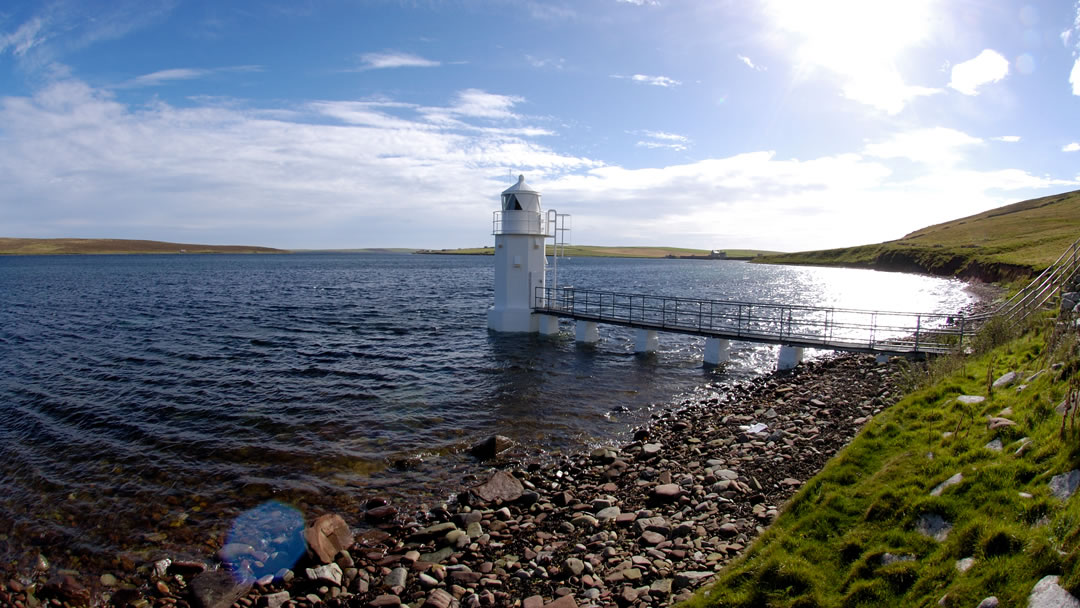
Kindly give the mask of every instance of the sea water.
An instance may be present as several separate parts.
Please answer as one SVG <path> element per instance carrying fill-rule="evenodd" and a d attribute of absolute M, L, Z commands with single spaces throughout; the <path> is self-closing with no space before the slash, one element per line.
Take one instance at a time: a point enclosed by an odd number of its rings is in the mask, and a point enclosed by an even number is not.
<path fill-rule="evenodd" d="M 659 353 L 635 355 L 631 330 L 601 326 L 601 343 L 588 347 L 575 344 L 570 326 L 561 336 L 496 335 L 486 330 L 486 311 L 493 301 L 491 257 L 351 254 L 291 254 L 287 255 L 36 256 L 0 258 L 0 496 L 0 562 L 30 558 L 40 551 L 51 559 L 94 568 L 121 554 L 137 561 L 162 553 L 199 555 L 209 553 L 239 513 L 270 499 L 292 504 L 303 513 L 338 511 L 358 522 L 364 500 L 377 495 L 403 505 L 442 501 L 478 466 L 467 453 L 468 446 L 495 433 L 512 437 L 525 451 L 537 455 L 618 440 L 678 395 L 708 383 L 724 383 L 773 370 L 777 347 L 734 342 L 731 363 L 716 369 L 702 366 L 703 339 L 661 333 Z M 757 265 L 735 260 L 559 259 L 559 285 L 632 293 L 919 312 L 956 312 L 971 302 L 960 281 L 862 270 Z"/>

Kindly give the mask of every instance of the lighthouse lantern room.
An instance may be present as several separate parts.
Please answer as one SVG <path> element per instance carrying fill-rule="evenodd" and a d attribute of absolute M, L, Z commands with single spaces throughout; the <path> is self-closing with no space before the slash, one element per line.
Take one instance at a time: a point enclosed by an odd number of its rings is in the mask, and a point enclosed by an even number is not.
<path fill-rule="evenodd" d="M 495 282 L 494 305 L 488 312 L 488 329 L 499 332 L 538 332 L 540 316 L 532 313 L 535 299 L 543 296 L 546 285 L 546 239 L 555 237 L 559 215 L 550 210 L 546 218 L 541 208 L 540 193 L 529 186 L 522 175 L 514 185 L 502 192 L 500 209 L 494 212 L 493 231 L 495 238 Z"/>

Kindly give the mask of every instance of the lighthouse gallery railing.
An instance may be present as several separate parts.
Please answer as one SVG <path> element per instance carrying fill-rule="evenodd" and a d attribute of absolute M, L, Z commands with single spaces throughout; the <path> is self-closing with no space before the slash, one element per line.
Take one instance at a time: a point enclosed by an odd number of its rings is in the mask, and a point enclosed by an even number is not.
<path fill-rule="evenodd" d="M 866 352 L 920 354 L 943 353 L 961 346 L 968 335 L 962 315 L 895 312 L 712 300 L 622 293 L 572 288 L 536 288 L 534 312 L 582 320 L 710 337 L 809 347 Z"/>

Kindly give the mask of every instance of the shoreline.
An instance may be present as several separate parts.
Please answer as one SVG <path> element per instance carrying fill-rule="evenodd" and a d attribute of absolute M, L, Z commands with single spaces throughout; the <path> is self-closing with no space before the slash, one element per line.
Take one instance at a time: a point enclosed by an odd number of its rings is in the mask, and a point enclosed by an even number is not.
<path fill-rule="evenodd" d="M 510 450 L 492 462 L 497 488 L 481 485 L 488 477 L 465 476 L 457 501 L 428 510 L 419 505 L 392 505 L 379 498 L 367 501 L 363 522 L 337 519 L 345 554 L 314 557 L 312 550 L 288 571 L 262 572 L 297 530 L 276 538 L 231 539 L 213 560 L 128 564 L 119 572 L 89 574 L 47 568 L 14 576 L 0 593 L 2 604 L 34 606 L 30 596 L 80 605 L 88 603 L 141 606 L 227 606 L 238 600 L 240 605 L 309 606 L 320 602 L 341 606 L 515 606 L 535 608 L 557 601 L 562 606 L 662 605 L 688 596 L 762 532 L 792 494 L 842 448 L 873 415 L 900 397 L 896 382 L 901 366 L 876 364 L 871 356 L 840 354 L 732 385 L 710 384 L 654 415 L 651 424 L 626 444 L 546 460 L 509 458 Z M 220 575 L 222 562 L 230 562 L 260 581 L 243 585 Z M 214 593 L 240 594 L 225 604 L 198 600 L 215 578 Z M 769 425 L 763 433 L 751 433 L 757 423 Z"/>

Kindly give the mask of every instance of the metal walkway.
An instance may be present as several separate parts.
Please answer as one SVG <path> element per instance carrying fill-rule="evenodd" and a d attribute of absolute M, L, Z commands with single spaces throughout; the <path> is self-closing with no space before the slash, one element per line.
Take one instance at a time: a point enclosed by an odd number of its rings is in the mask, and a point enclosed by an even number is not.
<path fill-rule="evenodd" d="M 663 331 L 722 339 L 758 342 L 801 348 L 814 348 L 913 357 L 944 353 L 962 346 L 976 328 L 967 326 L 966 317 L 959 315 L 910 313 L 783 305 L 618 293 L 565 287 L 558 289 L 536 289 L 534 312 L 579 321 L 603 323 L 645 330 Z"/>

